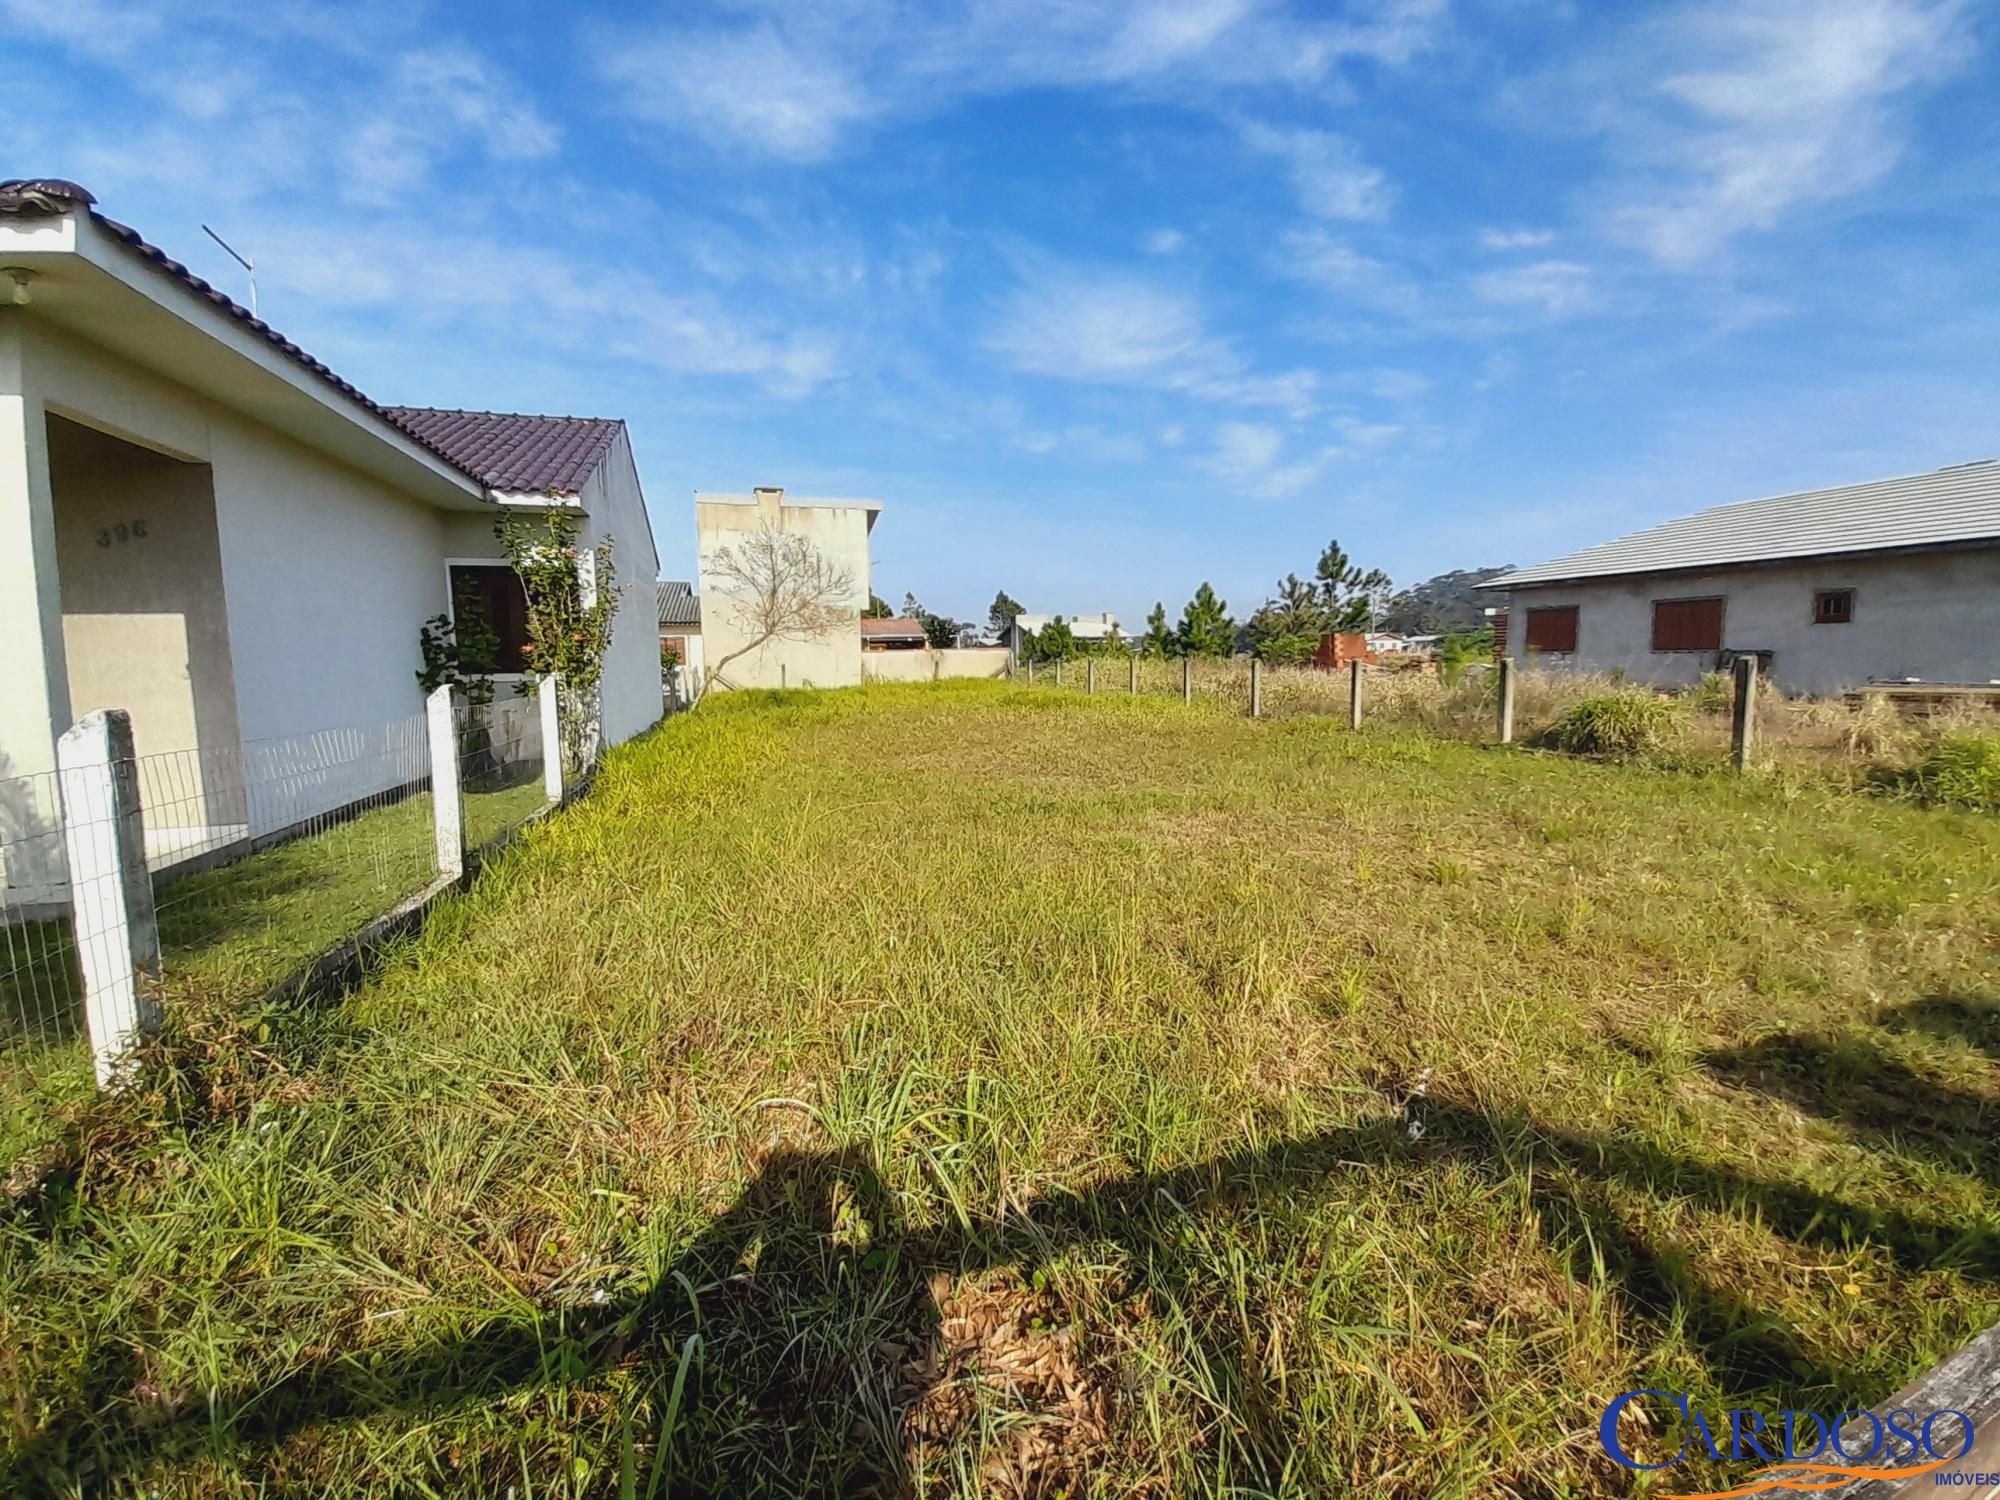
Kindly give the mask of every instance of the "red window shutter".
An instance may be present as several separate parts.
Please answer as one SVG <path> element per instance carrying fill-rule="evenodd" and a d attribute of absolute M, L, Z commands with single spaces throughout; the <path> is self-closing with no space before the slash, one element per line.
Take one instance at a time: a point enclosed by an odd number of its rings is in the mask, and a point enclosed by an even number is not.
<path fill-rule="evenodd" d="M 1498 661 L 1506 658 L 1508 654 L 1509 615 L 1507 611 L 1500 611 L 1492 616 L 1494 658 Z"/>
<path fill-rule="evenodd" d="M 1723 598 L 1711 598 L 1655 601 L 1653 606 L 1652 649 L 1656 651 L 1711 651 L 1721 649 L 1723 629 Z"/>
<path fill-rule="evenodd" d="M 529 643 L 525 591 L 517 574 L 506 565 L 454 565 L 451 569 L 454 616 L 461 590 L 470 588 L 486 626 L 499 639 L 495 670 L 502 673 L 520 672 L 524 662 L 522 647 Z"/>
<path fill-rule="evenodd" d="M 1528 650 L 1572 654 L 1577 649 L 1579 609 L 1575 606 L 1530 608 L 1526 612 L 1525 642 Z"/>

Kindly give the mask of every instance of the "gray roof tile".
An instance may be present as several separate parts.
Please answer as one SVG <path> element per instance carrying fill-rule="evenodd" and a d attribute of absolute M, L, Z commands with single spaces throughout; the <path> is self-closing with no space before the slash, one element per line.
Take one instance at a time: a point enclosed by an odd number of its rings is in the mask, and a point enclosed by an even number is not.
<path fill-rule="evenodd" d="M 1920 474 L 1729 504 L 1495 578 L 1478 587 L 1497 590 L 1607 576 L 1693 570 L 1790 559 L 1992 542 L 2000 545 L 2000 461 L 1983 460 Z"/>
<path fill-rule="evenodd" d="M 664 625 L 698 626 L 701 622 L 700 603 L 689 582 L 681 581 L 659 580 L 657 587 L 658 623 Z"/>

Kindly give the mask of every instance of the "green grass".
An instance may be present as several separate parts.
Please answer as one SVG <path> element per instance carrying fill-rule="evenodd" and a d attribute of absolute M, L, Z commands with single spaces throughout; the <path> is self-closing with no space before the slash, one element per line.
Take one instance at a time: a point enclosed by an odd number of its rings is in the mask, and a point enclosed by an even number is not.
<path fill-rule="evenodd" d="M 719 697 L 612 756 L 591 797 L 525 838 L 347 1005 L 238 1021 L 189 1008 L 135 1096 L 77 1113 L 0 1225 L 0 1410 L 14 1487 L 45 1492 L 533 1494 L 1594 1494 L 1632 1491 L 1594 1441 L 1604 1402 L 1635 1385 L 1821 1411 L 1878 1400 L 2000 1315 L 2000 1008 L 1990 935 L 2000 928 L 2000 846 L 1988 816 L 1769 780 L 1682 775 L 1160 701 L 961 685 Z M 1742 1474 L 1674 1469 L 1670 1491 Z"/>

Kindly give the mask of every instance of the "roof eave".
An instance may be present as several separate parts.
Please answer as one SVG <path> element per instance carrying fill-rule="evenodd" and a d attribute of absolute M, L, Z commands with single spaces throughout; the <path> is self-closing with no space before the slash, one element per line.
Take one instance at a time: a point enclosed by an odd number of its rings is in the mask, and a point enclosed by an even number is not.
<path fill-rule="evenodd" d="M 1474 585 L 1476 589 L 1506 592 L 1646 578 L 1691 576 L 1745 569 L 1759 569 L 1907 555 L 1984 550 L 2000 547 L 2000 535 L 1874 548 L 1847 548 L 1762 558 L 1727 560 L 1667 567 L 1639 568 L 1516 580 L 1505 577 Z"/>

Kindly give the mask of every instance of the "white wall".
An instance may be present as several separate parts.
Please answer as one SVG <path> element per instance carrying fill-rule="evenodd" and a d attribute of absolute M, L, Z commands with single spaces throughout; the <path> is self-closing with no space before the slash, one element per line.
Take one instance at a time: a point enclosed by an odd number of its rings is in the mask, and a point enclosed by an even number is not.
<path fill-rule="evenodd" d="M 1005 676 L 1013 654 L 1006 647 L 865 651 L 861 655 L 864 681 L 918 682 L 956 678 L 996 678 Z"/>
<path fill-rule="evenodd" d="M 859 634 L 860 610 L 866 606 L 872 582 L 868 538 L 876 508 L 864 504 L 786 499 L 781 489 L 767 489 L 750 496 L 697 496 L 696 517 L 701 574 L 702 627 L 711 688 L 818 687 L 856 685 L 862 681 L 862 653 Z M 833 564 L 849 573 L 854 585 L 844 619 L 817 639 L 772 641 L 716 669 L 754 635 L 741 603 L 733 599 L 711 571 L 715 554 L 767 525 L 807 537 Z"/>
<path fill-rule="evenodd" d="M 1723 647 L 1772 651 L 1771 676 L 1784 692 L 1805 695 L 1832 694 L 1871 680 L 1986 681 L 2000 678 L 2000 548 L 1743 568 L 1704 574 L 1615 579 L 1516 591 L 1509 596 L 1508 649 L 1516 662 L 1527 662 L 1527 612 L 1531 607 L 1578 606 L 1578 650 L 1573 657 L 1536 656 L 1537 666 L 1622 671 L 1635 680 L 1661 685 L 1690 684 L 1715 665 L 1714 652 L 1654 652 L 1650 645 L 1654 601 L 1719 596 L 1724 599 Z M 1852 623 L 1820 625 L 1811 618 L 1815 591 L 1848 588 L 1856 591 Z"/>
<path fill-rule="evenodd" d="M 579 497 L 587 517 L 579 538 L 586 547 L 611 538 L 619 596 L 603 678 L 603 733 L 606 744 L 620 743 L 658 723 L 663 711 L 657 619 L 658 558 L 628 437 L 622 429 Z"/>

